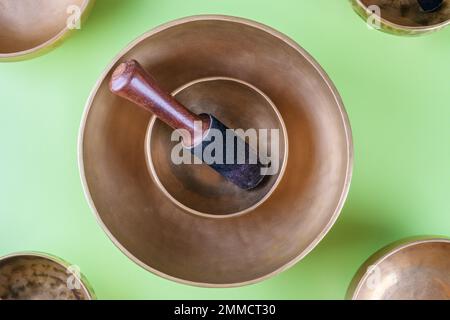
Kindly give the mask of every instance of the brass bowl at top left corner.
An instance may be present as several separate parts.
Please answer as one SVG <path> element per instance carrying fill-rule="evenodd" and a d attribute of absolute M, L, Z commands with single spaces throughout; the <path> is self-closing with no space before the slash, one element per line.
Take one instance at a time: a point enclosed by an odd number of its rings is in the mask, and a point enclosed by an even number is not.
<path fill-rule="evenodd" d="M 0 62 L 24 60 L 36 57 L 49 51 L 59 44 L 75 30 L 82 26 L 84 20 L 94 5 L 95 0 L 0 0 Z"/>

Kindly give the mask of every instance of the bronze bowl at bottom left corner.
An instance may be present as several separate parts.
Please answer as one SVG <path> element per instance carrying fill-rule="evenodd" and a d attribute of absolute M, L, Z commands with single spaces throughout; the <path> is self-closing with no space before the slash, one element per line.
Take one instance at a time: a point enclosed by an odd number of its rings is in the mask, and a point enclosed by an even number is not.
<path fill-rule="evenodd" d="M 31 253 L 21 253 L 8 255 L 0 258 L 0 300 L 91 300 L 95 299 L 95 294 L 85 278 L 78 272 L 79 268 L 60 259 L 46 254 L 29 252 Z"/>

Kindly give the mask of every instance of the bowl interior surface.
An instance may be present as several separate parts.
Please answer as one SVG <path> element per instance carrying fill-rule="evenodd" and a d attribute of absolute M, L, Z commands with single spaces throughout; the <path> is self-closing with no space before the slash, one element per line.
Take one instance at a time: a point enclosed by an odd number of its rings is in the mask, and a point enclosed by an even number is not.
<path fill-rule="evenodd" d="M 367 8 L 370 6 L 375 5 L 379 6 L 381 10 L 381 17 L 391 22 L 401 26 L 412 27 L 426 27 L 440 24 L 450 20 L 450 1 L 445 1 L 440 9 L 434 12 L 428 13 L 422 10 L 417 0 L 360 0 L 363 5 Z"/>
<path fill-rule="evenodd" d="M 145 35 L 125 50 L 100 80 L 89 101 L 82 126 L 80 140 L 80 166 L 87 197 L 105 230 L 119 248 L 137 263 L 156 274 L 188 284 L 207 286 L 235 286 L 256 282 L 276 273 L 293 264 L 305 255 L 319 242 L 335 221 L 347 194 L 352 169 L 352 147 L 350 127 L 339 97 L 329 79 L 308 54 L 288 39 L 271 29 L 243 19 L 218 16 L 202 16 L 188 18 L 165 25 Z M 108 82 L 114 68 L 121 62 L 129 59 L 136 59 L 150 72 L 168 93 L 194 80 L 209 77 L 230 77 L 250 83 L 264 92 L 277 107 L 286 125 L 289 144 L 289 158 L 284 176 L 270 198 L 256 209 L 245 214 L 222 219 L 213 219 L 190 214 L 169 200 L 155 183 L 148 171 L 145 151 L 146 133 L 152 115 L 109 92 Z"/>
<path fill-rule="evenodd" d="M 354 298 L 366 300 L 438 300 L 442 299 L 446 300 L 450 300 L 450 241 L 432 241 L 415 244 L 405 247 L 388 256 L 377 264 L 372 274 L 364 279 L 357 294 Z"/>
<path fill-rule="evenodd" d="M 283 164 L 287 157 L 285 145 L 286 141 L 284 125 L 280 116 L 275 107 L 263 94 L 246 84 L 232 79 L 216 78 L 210 78 L 193 82 L 175 94 L 175 98 L 197 114 L 208 113 L 221 120 L 229 128 L 246 130 L 250 128 L 255 129 L 276 129 L 279 134 L 277 141 L 279 157 L 273 161 L 274 168 L 279 168 L 274 175 L 267 176 L 261 185 L 252 190 L 244 191 L 224 178 L 218 173 L 205 164 L 182 164 L 176 165 L 171 159 L 172 150 L 180 141 L 171 141 L 172 129 L 159 120 L 153 119 L 149 127 L 147 139 L 147 153 L 152 175 L 163 186 L 163 192 L 184 206 L 188 208 L 204 214 L 217 215 L 226 215 L 238 213 L 253 207 L 261 201 L 270 193 L 280 176 Z M 260 139 L 252 148 L 257 151 L 258 142 L 263 144 L 263 149 L 271 151 L 271 134 L 265 139 Z"/>
<path fill-rule="evenodd" d="M 0 261 L 0 299 L 39 300 L 88 300 L 89 296 L 85 291 L 79 280 L 71 275 L 64 266 L 52 260 L 43 257 L 28 255 L 8 257 Z M 68 284 L 74 285 L 74 289 L 69 289 Z M 80 289 L 76 289 L 75 280 L 78 284 Z"/>
<path fill-rule="evenodd" d="M 73 5 L 78 6 L 81 10 L 87 0 L 0 0 L 0 54 L 7 54 L 19 52 L 35 48 L 53 38 L 66 28 L 68 19 L 73 12 L 67 9 Z"/>

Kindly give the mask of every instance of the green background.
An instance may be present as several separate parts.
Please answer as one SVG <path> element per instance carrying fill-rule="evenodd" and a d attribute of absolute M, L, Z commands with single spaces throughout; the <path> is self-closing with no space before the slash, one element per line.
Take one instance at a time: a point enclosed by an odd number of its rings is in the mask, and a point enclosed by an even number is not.
<path fill-rule="evenodd" d="M 23 62 L 0 64 L 0 255 L 26 250 L 36 250 L 53 254 L 80 266 L 101 299 L 343 299 L 349 283 L 359 266 L 380 247 L 404 237 L 427 234 L 450 235 L 450 86 L 450 28 L 424 37 L 412 38 L 397 37 L 368 29 L 346 0 L 98 0 L 87 23 L 59 48 L 40 58 Z M 214 13 L 241 16 L 264 23 L 290 36 L 317 59 L 333 80 L 343 98 L 353 129 L 355 148 L 354 176 L 348 200 L 338 222 L 313 252 L 291 269 L 269 280 L 248 287 L 229 289 L 203 289 L 174 283 L 156 276 L 138 267 L 116 248 L 98 225 L 84 198 L 77 166 L 77 136 L 82 113 L 90 91 L 100 74 L 117 53 L 137 36 L 158 25 L 183 16 Z"/>

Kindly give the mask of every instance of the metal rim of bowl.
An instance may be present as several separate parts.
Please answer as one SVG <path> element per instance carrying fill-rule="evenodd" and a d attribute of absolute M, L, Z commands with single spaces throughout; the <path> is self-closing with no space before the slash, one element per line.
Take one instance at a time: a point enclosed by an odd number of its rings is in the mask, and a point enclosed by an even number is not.
<path fill-rule="evenodd" d="M 287 166 L 289 152 L 288 147 L 289 146 L 287 129 L 281 114 L 271 99 L 262 91 L 253 85 L 245 81 L 230 77 L 217 77 L 207 77 L 194 80 L 178 88 L 172 92 L 172 96 L 175 96 L 184 90 L 194 85 L 205 82 L 216 81 L 229 81 L 238 83 L 248 87 L 263 97 L 270 105 L 277 116 L 278 121 L 282 129 L 284 138 L 284 153 L 283 162 L 276 180 L 274 184 L 270 189 L 258 202 L 243 210 L 234 213 L 217 215 L 205 213 L 191 208 L 185 205 L 176 199 L 169 193 L 160 180 L 156 171 L 151 154 L 150 145 L 152 134 L 152 130 L 157 119 L 156 115 L 151 117 L 145 139 L 145 150 L 147 167 L 153 179 L 158 187 L 164 194 L 168 198 L 175 204 L 185 211 L 192 214 L 207 218 L 222 219 L 230 218 L 240 216 L 252 211 L 262 205 L 265 201 L 269 199 L 282 180 Z"/>
<path fill-rule="evenodd" d="M 54 48 L 69 36 L 74 31 L 65 26 L 62 30 L 51 38 L 47 40 L 39 45 L 29 49 L 21 51 L 9 53 L 0 53 L 0 62 L 17 61 L 29 59 L 37 57 L 46 53 Z M 94 5 L 96 0 L 84 0 L 83 5 L 81 9 L 81 15 L 80 19 L 83 23 L 87 16 L 90 12 Z"/>
<path fill-rule="evenodd" d="M 447 20 L 440 23 L 427 26 L 407 26 L 398 24 L 379 16 L 378 18 L 382 24 L 393 29 L 398 30 L 409 32 L 418 33 L 426 33 L 436 31 L 449 25 L 450 25 L 450 19 Z M 365 11 L 366 15 L 369 16 L 373 14 L 366 5 L 362 3 L 362 0 L 350 0 L 358 6 Z"/>
<path fill-rule="evenodd" d="M 388 258 L 407 248 L 426 243 L 446 243 L 450 244 L 450 238 L 442 236 L 419 236 L 415 237 L 411 237 L 397 241 L 384 247 L 368 258 L 358 270 L 350 283 L 346 296 L 346 300 L 356 300 L 360 292 L 362 287 L 371 273 L 367 271 L 370 266 L 376 266 L 380 264 Z"/>
<path fill-rule="evenodd" d="M 105 69 L 98 79 L 91 92 L 84 109 L 80 126 L 78 140 L 78 166 L 84 194 L 90 208 L 100 226 L 117 248 L 136 264 L 142 268 L 162 278 L 182 284 L 200 287 L 211 288 L 230 288 L 244 286 L 254 284 L 268 279 L 283 272 L 293 266 L 300 261 L 314 249 L 330 230 L 335 223 L 341 212 L 349 191 L 353 174 L 354 152 L 352 133 L 350 122 L 341 97 L 332 81 L 325 71 L 313 57 L 295 41 L 286 35 L 264 24 L 244 18 L 224 15 L 195 15 L 179 19 L 174 20 L 158 26 L 145 33 L 134 40 L 118 53 L 113 60 Z M 209 20 L 215 20 L 238 23 L 255 28 L 270 34 L 288 45 L 295 50 L 301 55 L 315 68 L 326 84 L 333 96 L 342 118 L 343 125 L 345 132 L 347 148 L 347 162 L 345 180 L 339 200 L 328 223 L 323 229 L 307 247 L 289 262 L 277 269 L 261 277 L 243 282 L 224 284 L 214 284 L 191 281 L 171 276 L 149 266 L 137 258 L 120 243 L 116 238 L 108 229 L 102 220 L 96 208 L 88 187 L 84 169 L 83 150 L 84 130 L 91 107 L 96 94 L 105 78 L 117 62 L 131 49 L 149 37 L 169 28 L 185 23 L 199 21 L 207 21 Z"/>
<path fill-rule="evenodd" d="M 41 258 L 55 263 L 66 269 L 68 269 L 72 264 L 56 256 L 49 254 L 40 252 L 32 251 L 24 251 L 10 254 L 0 257 L 0 263 L 4 262 L 9 259 L 15 258 L 28 257 L 32 257 Z M 92 287 L 86 277 L 81 273 L 79 277 L 75 273 L 71 273 L 78 281 L 82 286 L 82 291 L 86 296 L 88 300 L 96 300 L 97 298 L 95 293 Z"/>

